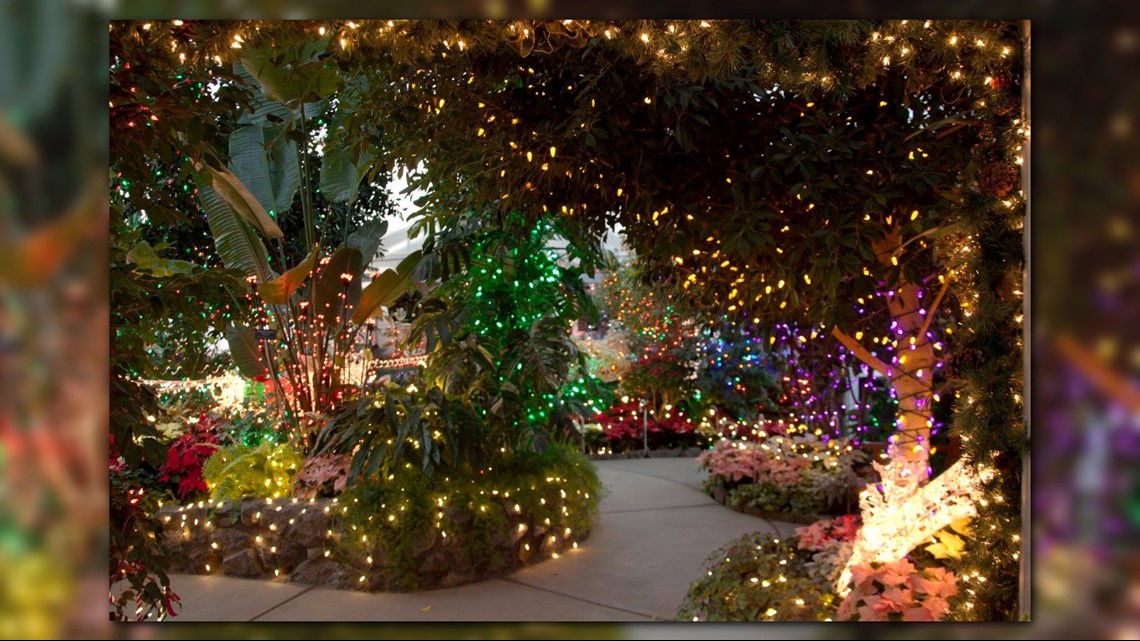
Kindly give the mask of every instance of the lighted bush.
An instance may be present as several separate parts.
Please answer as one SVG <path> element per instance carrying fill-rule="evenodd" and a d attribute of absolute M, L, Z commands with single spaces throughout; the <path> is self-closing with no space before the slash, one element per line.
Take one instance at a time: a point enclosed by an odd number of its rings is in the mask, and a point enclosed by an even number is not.
<path fill-rule="evenodd" d="M 512 535 L 523 520 L 543 526 L 548 534 L 573 543 L 588 534 L 596 518 L 602 487 L 592 464 L 581 454 L 558 445 L 540 453 L 521 451 L 499 458 L 486 468 L 471 473 L 425 476 L 416 466 L 406 464 L 385 477 L 371 476 L 356 483 L 340 499 L 349 509 L 342 515 L 343 531 L 350 534 L 339 542 L 338 556 L 350 566 L 362 559 L 373 559 L 355 568 L 365 575 L 382 575 L 386 583 L 377 587 L 393 590 L 416 590 L 421 583 L 414 562 L 414 548 L 442 533 L 466 544 L 462 547 L 463 561 L 479 571 L 500 571 L 507 562 L 496 550 L 496 542 Z"/>
<path fill-rule="evenodd" d="M 217 501 L 236 501 L 246 497 L 267 498 L 289 497 L 295 476 L 302 467 L 302 456 L 286 443 L 274 444 L 266 440 L 255 446 L 236 444 L 218 450 L 207 460 L 203 470 L 211 499 Z"/>
<path fill-rule="evenodd" d="M 726 545 L 708 557 L 701 577 L 692 583 L 678 615 L 681 620 L 704 621 L 822 621 L 830 618 L 836 598 L 826 584 L 813 579 L 804 567 L 811 554 L 798 549 L 796 537 L 782 540 L 765 533 L 751 533 Z"/>
<path fill-rule="evenodd" d="M 698 458 L 698 462 L 710 475 L 705 484 L 708 492 L 720 488 L 727 490 L 734 505 L 757 507 L 766 511 L 811 514 L 844 509 L 851 503 L 860 482 L 854 468 L 866 456 L 843 439 L 821 438 L 808 432 L 788 435 L 775 435 L 752 442 L 721 441 Z"/>

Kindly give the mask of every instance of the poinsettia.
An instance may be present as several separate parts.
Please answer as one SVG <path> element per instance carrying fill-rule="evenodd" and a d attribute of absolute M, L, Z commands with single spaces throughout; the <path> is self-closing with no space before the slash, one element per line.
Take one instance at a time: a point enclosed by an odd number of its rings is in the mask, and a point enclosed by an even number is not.
<path fill-rule="evenodd" d="M 674 445 L 685 440 L 694 433 L 695 427 L 688 419 L 678 414 L 671 414 L 665 417 L 643 416 L 642 410 L 636 402 L 629 402 L 616 405 L 591 417 L 590 422 L 600 425 L 608 442 L 613 446 L 623 442 L 640 446 L 647 431 L 651 447 Z"/>
<path fill-rule="evenodd" d="M 798 549 L 819 550 L 828 543 L 834 541 L 844 542 L 853 541 L 858 532 L 860 525 L 860 515 L 845 515 L 832 519 L 824 519 L 796 529 L 795 534 L 798 539 Z"/>
<path fill-rule="evenodd" d="M 217 420 L 207 415 L 202 415 L 190 425 L 189 429 L 178 438 L 172 442 L 167 452 L 167 458 L 160 471 L 159 480 L 163 482 L 178 482 L 175 492 L 179 499 L 184 500 L 191 496 L 209 491 L 202 470 L 204 463 L 218 447 L 218 440 L 215 432 Z"/>
<path fill-rule="evenodd" d="M 942 567 L 932 567 L 919 570 L 907 558 L 890 563 L 862 564 L 852 567 L 851 590 L 839 606 L 837 617 L 842 620 L 881 621 L 895 620 L 916 621 L 937 621 L 949 610 L 948 598 L 957 594 L 956 575 Z"/>

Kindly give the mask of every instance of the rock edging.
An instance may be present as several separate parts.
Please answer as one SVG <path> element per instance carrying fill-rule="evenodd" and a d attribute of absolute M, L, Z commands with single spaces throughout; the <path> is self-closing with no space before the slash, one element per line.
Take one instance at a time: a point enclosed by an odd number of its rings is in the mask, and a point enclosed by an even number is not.
<path fill-rule="evenodd" d="M 196 574 L 217 574 L 319 585 L 336 588 L 375 590 L 392 589 L 400 584 L 387 559 L 357 558 L 362 555 L 341 543 L 345 535 L 335 516 L 346 507 L 336 499 L 245 499 L 239 502 L 221 503 L 200 502 L 183 506 L 167 505 L 158 510 L 164 538 L 181 560 L 172 570 Z M 437 531 L 425 531 L 413 543 L 411 564 L 417 589 L 452 587 L 507 574 L 520 567 L 558 555 L 586 538 L 589 532 L 577 532 L 572 539 L 552 533 L 543 523 L 531 523 L 522 515 L 510 512 L 507 505 L 500 505 L 508 517 L 509 530 L 491 534 L 492 548 L 486 558 L 472 559 L 471 548 L 475 534 L 460 527 L 443 536 Z M 459 509 L 451 517 L 452 524 L 466 522 Z"/>

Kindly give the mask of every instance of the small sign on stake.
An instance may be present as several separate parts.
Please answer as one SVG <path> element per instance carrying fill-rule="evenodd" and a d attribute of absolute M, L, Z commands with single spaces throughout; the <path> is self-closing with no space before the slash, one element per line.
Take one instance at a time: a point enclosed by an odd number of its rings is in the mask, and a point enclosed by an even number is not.
<path fill-rule="evenodd" d="M 272 340 L 277 338 L 277 330 L 270 328 L 255 328 L 254 332 L 257 339 L 268 339 Z"/>

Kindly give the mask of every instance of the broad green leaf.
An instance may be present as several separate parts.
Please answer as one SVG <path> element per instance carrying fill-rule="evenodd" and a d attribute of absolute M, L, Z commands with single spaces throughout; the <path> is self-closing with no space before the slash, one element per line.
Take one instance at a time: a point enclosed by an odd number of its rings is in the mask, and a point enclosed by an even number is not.
<path fill-rule="evenodd" d="M 357 162 L 353 163 L 348 149 L 343 148 L 331 149 L 326 147 L 322 160 L 320 180 L 320 187 L 322 195 L 331 202 L 344 202 L 351 203 L 356 199 L 360 182 L 369 169 L 374 158 L 371 154 L 362 153 Z"/>
<path fill-rule="evenodd" d="M 322 316 L 326 325 L 338 325 L 345 311 L 346 305 L 350 309 L 355 308 L 361 299 L 361 275 L 363 271 L 362 253 L 354 247 L 341 247 L 329 257 L 328 262 L 322 265 L 315 286 L 313 314 Z"/>
<path fill-rule="evenodd" d="M 258 287 L 258 292 L 263 300 L 267 303 L 277 305 L 287 304 L 290 295 L 300 287 L 313 271 L 316 265 L 319 252 L 319 247 L 313 250 L 300 264 L 288 270 L 280 276 L 272 280 L 260 283 Z"/>
<path fill-rule="evenodd" d="M 199 195 L 218 253 L 226 267 L 240 271 L 249 276 L 256 276 L 261 283 L 271 279 L 272 274 L 269 268 L 266 248 L 261 240 L 250 226 L 210 186 L 200 186 Z"/>
<path fill-rule="evenodd" d="M 283 233 L 275 222 L 267 213 L 258 200 L 240 180 L 230 172 L 209 167 L 208 170 L 212 178 L 212 185 L 215 191 L 240 215 L 252 224 L 268 238 L 278 238 L 283 237 Z"/>
<path fill-rule="evenodd" d="M 383 219 L 375 219 L 367 222 L 347 237 L 346 245 L 357 248 L 361 252 L 364 264 L 367 265 L 371 263 L 378 251 L 383 237 L 386 233 L 388 228 L 388 222 Z"/>
<path fill-rule="evenodd" d="M 401 261 L 395 270 L 389 269 L 384 271 L 371 281 L 361 294 L 359 303 L 352 317 L 352 321 L 357 324 L 363 324 L 379 306 L 387 306 L 394 302 L 412 286 L 412 274 L 421 259 L 422 253 L 417 250 Z"/>
<path fill-rule="evenodd" d="M 405 292 L 410 283 L 407 279 L 400 276 L 395 270 L 388 269 L 375 277 L 362 291 L 360 304 L 355 311 L 351 321 L 357 324 L 362 324 L 367 321 L 374 310 L 381 306 L 389 305 Z"/>
<path fill-rule="evenodd" d="M 293 49 L 285 52 L 279 62 L 274 60 L 278 53 L 270 48 L 250 51 L 240 59 L 245 70 L 257 81 L 265 95 L 274 100 L 295 107 L 304 101 L 313 101 L 329 96 L 339 88 L 340 76 L 336 66 L 316 60 L 328 44 L 331 34 L 320 41 L 306 46 L 300 51 Z"/>
<path fill-rule="evenodd" d="M 231 169 L 239 181 L 248 188 L 264 209 L 278 213 L 289 210 L 300 183 L 300 174 L 296 143 L 285 139 L 282 128 L 250 126 L 237 129 L 231 136 L 229 143 Z"/>
<path fill-rule="evenodd" d="M 282 103 L 289 103 L 297 97 L 297 89 L 296 82 L 290 78 L 289 72 L 280 66 L 274 64 L 271 59 L 275 53 L 269 49 L 262 49 L 255 51 L 251 51 L 241 58 L 241 63 L 244 68 L 259 84 L 264 94 L 272 100 Z"/>
<path fill-rule="evenodd" d="M 262 350 L 260 342 L 256 339 L 253 329 L 247 326 L 232 325 L 226 329 L 226 339 L 229 345 L 231 355 L 235 364 L 243 375 L 249 378 L 255 378 L 264 374 L 267 369 L 261 354 Z"/>
<path fill-rule="evenodd" d="M 163 258 L 157 254 L 154 248 L 146 241 L 141 241 L 126 254 L 127 261 L 136 264 L 141 271 L 147 271 L 158 277 L 165 277 L 177 274 L 190 274 L 197 265 L 189 261 Z"/>

